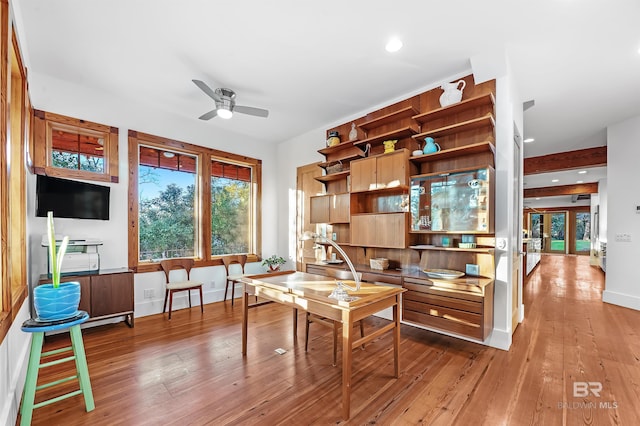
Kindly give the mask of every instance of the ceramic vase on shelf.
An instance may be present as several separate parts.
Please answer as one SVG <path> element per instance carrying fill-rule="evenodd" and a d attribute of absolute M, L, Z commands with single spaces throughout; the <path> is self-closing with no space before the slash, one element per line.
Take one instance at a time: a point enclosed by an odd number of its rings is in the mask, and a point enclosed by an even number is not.
<path fill-rule="evenodd" d="M 332 131 L 331 133 L 330 131 L 327 141 L 327 147 L 332 147 L 338 145 L 340 142 L 339 133 L 336 131 Z"/>
<path fill-rule="evenodd" d="M 439 99 L 441 106 L 443 107 L 448 106 L 460 102 L 462 98 L 464 87 L 465 89 L 466 84 L 465 80 L 460 80 L 453 83 L 446 83 L 441 86 L 441 89 L 444 90 Z M 461 82 L 462 84 L 460 88 Z"/>
<path fill-rule="evenodd" d="M 425 145 L 423 149 L 423 153 L 426 154 L 430 154 L 435 153 L 440 151 L 441 149 L 438 143 L 435 142 L 433 138 L 429 137 L 425 137 Z"/>
<path fill-rule="evenodd" d="M 356 140 L 358 136 L 356 127 L 355 123 L 351 123 L 351 129 L 348 136 L 349 136 L 349 140 L 352 141 Z"/>

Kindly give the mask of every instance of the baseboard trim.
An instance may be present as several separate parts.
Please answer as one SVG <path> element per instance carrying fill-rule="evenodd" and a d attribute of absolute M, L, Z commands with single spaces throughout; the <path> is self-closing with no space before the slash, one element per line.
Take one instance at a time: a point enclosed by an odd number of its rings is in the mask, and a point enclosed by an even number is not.
<path fill-rule="evenodd" d="M 491 334 L 485 343 L 489 346 L 499 349 L 503 350 L 508 351 L 511 345 L 512 341 L 512 337 L 510 332 L 503 330 L 499 330 L 494 328 Z"/>
<path fill-rule="evenodd" d="M 640 297 L 633 295 L 610 291 L 611 290 L 604 290 L 602 298 L 603 302 L 612 304 L 640 311 Z"/>

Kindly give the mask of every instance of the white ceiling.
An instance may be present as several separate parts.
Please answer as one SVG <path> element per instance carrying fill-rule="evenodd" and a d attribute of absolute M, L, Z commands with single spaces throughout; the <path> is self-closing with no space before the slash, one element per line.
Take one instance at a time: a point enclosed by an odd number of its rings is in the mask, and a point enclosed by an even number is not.
<path fill-rule="evenodd" d="M 634 0 L 575 0 L 395 1 L 363 0 L 308 2 L 292 0 L 216 2 L 208 0 L 165 0 L 59 1 L 13 0 L 21 45 L 31 79 L 43 75 L 92 89 L 106 91 L 126 102 L 142 102 L 151 111 L 159 110 L 194 119 L 213 108 L 213 102 L 190 81 L 198 78 L 213 87 L 229 87 L 237 92 L 237 103 L 271 110 L 267 119 L 236 114 L 231 120 L 213 119 L 205 124 L 274 144 L 417 92 L 469 70 L 471 57 L 505 50 L 523 100 L 535 99 L 535 106 L 524 113 L 524 137 L 536 137 L 536 142 L 525 145 L 525 157 L 606 145 L 606 126 L 640 113 L 640 1 Z M 386 52 L 383 45 L 392 34 L 401 37 L 405 47 L 394 55 Z M 34 91 L 32 97 L 35 108 L 43 94 Z"/>

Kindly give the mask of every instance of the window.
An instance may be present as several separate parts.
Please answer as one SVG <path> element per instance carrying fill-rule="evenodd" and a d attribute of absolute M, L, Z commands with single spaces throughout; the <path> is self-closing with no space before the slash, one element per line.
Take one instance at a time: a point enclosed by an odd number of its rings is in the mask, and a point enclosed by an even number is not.
<path fill-rule="evenodd" d="M 26 84 L 26 76 L 15 34 L 10 32 L 10 41 L 0 46 L 0 57 L 7 59 L 8 75 L 2 74 L 0 105 L 1 119 L 8 124 L 2 129 L 6 132 L 0 139 L 0 149 L 3 153 L 0 157 L 0 342 L 4 339 L 13 321 L 28 295 L 26 210 L 26 178 L 28 169 L 27 160 L 27 141 L 30 137 L 28 123 L 31 113 Z M 3 2 L 0 6 L 0 17 L 4 18 L 8 17 L 8 5 Z"/>
<path fill-rule="evenodd" d="M 251 167 L 225 162 L 214 158 L 211 162 L 211 255 L 238 254 L 251 253 L 253 248 L 252 237 L 252 202 L 251 193 L 252 171 Z"/>
<path fill-rule="evenodd" d="M 34 169 L 37 174 L 43 174 L 54 176 L 99 181 L 118 182 L 118 129 L 104 125 L 42 111 L 34 110 L 35 151 L 34 156 Z"/>
<path fill-rule="evenodd" d="M 139 229 L 139 262 L 148 262 L 177 257 L 195 257 L 197 253 L 196 215 L 197 171 L 197 156 L 140 145 L 139 150 L 138 183 L 139 205 L 138 211 Z"/>
<path fill-rule="evenodd" d="M 259 241 L 260 219 L 257 215 L 261 175 L 261 164 L 259 160 L 146 134 L 129 131 L 129 191 L 130 195 L 129 222 L 129 267 L 139 272 L 159 270 L 158 260 L 174 257 L 192 257 L 200 266 L 219 264 L 218 258 L 225 254 L 247 253 L 250 260 L 256 260 L 259 253 Z"/>

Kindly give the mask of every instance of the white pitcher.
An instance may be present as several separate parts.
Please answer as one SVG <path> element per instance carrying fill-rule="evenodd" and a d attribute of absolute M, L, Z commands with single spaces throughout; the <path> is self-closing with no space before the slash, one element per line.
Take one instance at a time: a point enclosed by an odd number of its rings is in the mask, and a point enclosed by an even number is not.
<path fill-rule="evenodd" d="M 462 80 L 462 79 L 454 83 L 444 83 L 441 87 L 444 91 L 439 99 L 441 106 L 443 107 L 454 104 L 461 101 L 462 97 L 463 91 L 466 85 L 466 81 Z M 462 87 L 458 89 L 458 88 L 462 82 Z"/>

